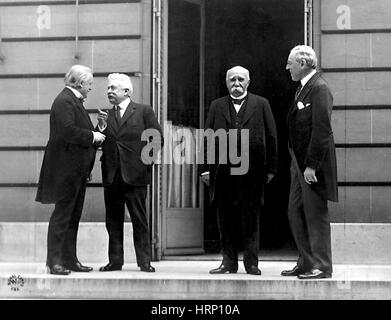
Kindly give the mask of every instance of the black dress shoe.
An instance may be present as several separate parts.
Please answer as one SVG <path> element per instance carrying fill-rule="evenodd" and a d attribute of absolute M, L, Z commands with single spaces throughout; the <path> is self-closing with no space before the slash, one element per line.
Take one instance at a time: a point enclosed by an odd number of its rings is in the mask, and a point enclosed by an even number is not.
<path fill-rule="evenodd" d="M 261 275 L 261 270 L 256 266 L 252 266 L 248 269 L 246 269 L 246 271 L 248 274 L 255 275 Z"/>
<path fill-rule="evenodd" d="M 59 275 L 69 275 L 71 271 L 63 266 L 58 264 L 54 264 L 54 265 L 50 267 L 48 266 L 50 274 Z"/>
<path fill-rule="evenodd" d="M 237 267 L 230 267 L 226 266 L 223 264 L 221 264 L 218 268 L 210 270 L 209 273 L 212 274 L 219 274 L 232 273 L 236 273 L 238 269 Z"/>
<path fill-rule="evenodd" d="M 155 272 L 155 268 L 154 267 L 149 264 L 151 263 L 145 263 L 139 266 L 141 271 L 146 272 Z"/>
<path fill-rule="evenodd" d="M 282 276 L 298 276 L 300 274 L 305 273 L 296 265 L 293 269 L 289 270 L 283 270 L 281 273 Z"/>
<path fill-rule="evenodd" d="M 298 276 L 299 279 L 316 279 L 327 278 L 331 278 L 331 274 L 318 269 L 312 269 L 312 270 L 306 273 L 300 274 Z"/>
<path fill-rule="evenodd" d="M 117 271 L 122 270 L 122 265 L 116 264 L 110 262 L 110 263 L 107 264 L 107 265 L 100 268 L 99 271 L 105 272 L 106 271 Z"/>
<path fill-rule="evenodd" d="M 66 266 L 69 270 L 77 272 L 89 272 L 93 270 L 93 268 L 91 267 L 84 266 L 79 262 L 74 263 L 76 264 L 67 264 Z"/>

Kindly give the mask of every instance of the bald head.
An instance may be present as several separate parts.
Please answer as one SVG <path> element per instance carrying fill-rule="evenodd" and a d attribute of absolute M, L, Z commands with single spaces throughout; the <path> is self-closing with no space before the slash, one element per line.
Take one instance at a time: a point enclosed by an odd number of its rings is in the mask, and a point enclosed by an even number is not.
<path fill-rule="evenodd" d="M 226 78 L 226 83 L 228 90 L 231 95 L 235 97 L 239 97 L 243 95 L 247 90 L 250 80 L 249 71 L 246 69 L 240 66 L 235 66 L 227 71 Z"/>
<path fill-rule="evenodd" d="M 227 81 L 229 77 L 234 74 L 239 74 L 243 76 L 248 80 L 250 79 L 249 72 L 248 70 L 243 67 L 239 66 L 236 66 L 228 70 L 226 75 L 226 79 Z"/>

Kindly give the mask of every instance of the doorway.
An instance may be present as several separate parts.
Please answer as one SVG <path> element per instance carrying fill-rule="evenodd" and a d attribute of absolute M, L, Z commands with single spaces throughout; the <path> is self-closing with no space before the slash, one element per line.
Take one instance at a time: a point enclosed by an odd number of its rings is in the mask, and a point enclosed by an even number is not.
<path fill-rule="evenodd" d="M 250 71 L 251 82 L 248 90 L 269 100 L 277 127 L 279 150 L 278 173 L 265 190 L 265 203 L 260 219 L 260 250 L 290 252 L 295 249 L 287 218 L 287 208 L 289 192 L 289 172 L 290 160 L 287 150 L 287 139 L 285 131 L 285 119 L 296 87 L 285 68 L 287 57 L 291 48 L 304 42 L 304 0 L 298 0 L 206 0 L 169 0 L 168 4 L 167 107 L 167 119 L 173 126 L 187 130 L 202 128 L 210 103 L 215 99 L 227 94 L 225 83 L 226 70 L 236 65 L 241 65 Z M 177 250 L 171 251 L 175 254 L 198 253 L 219 253 L 220 247 L 216 213 L 209 208 L 207 198 L 208 190 L 199 183 L 195 167 L 181 172 L 181 178 L 173 178 L 173 168 L 166 168 L 163 182 L 170 191 L 174 185 L 185 184 L 193 198 L 192 203 L 181 207 L 179 203 L 187 195 L 177 196 L 174 210 L 170 210 L 169 204 L 170 198 L 166 193 L 163 214 L 164 222 L 171 216 L 171 221 L 175 220 L 175 227 L 163 223 L 163 237 L 170 234 L 170 239 L 178 243 Z M 182 238 L 190 242 L 190 251 L 184 248 Z M 199 234 L 202 238 L 193 239 L 189 238 L 190 234 Z M 163 255 L 170 255 L 170 250 L 165 250 L 163 242 Z M 174 220 L 172 214 L 175 210 Z"/>

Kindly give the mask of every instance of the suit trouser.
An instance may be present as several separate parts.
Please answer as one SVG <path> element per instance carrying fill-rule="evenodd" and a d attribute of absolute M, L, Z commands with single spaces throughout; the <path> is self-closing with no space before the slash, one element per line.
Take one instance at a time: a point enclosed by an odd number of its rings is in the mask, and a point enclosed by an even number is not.
<path fill-rule="evenodd" d="M 55 264 L 73 264 L 79 261 L 78 260 L 76 252 L 78 227 L 82 212 L 84 203 L 87 182 L 85 178 L 79 186 L 70 186 L 64 190 L 64 195 L 62 199 L 55 204 L 55 208 L 50 218 L 49 222 L 47 240 L 47 259 L 46 263 L 49 267 Z"/>
<path fill-rule="evenodd" d="M 299 257 L 297 266 L 305 272 L 313 268 L 316 268 L 331 274 L 332 270 L 331 239 L 330 228 L 330 220 L 327 205 L 327 201 L 321 197 L 305 182 L 302 174 L 292 160 L 291 169 L 291 181 L 288 210 L 288 217 L 293 236 L 299 252 Z"/>
<path fill-rule="evenodd" d="M 125 183 L 122 178 L 120 169 L 118 169 L 115 174 L 113 183 L 109 186 L 104 188 L 104 195 L 106 210 L 106 226 L 109 236 L 109 262 L 120 265 L 124 265 L 124 252 L 123 248 L 124 228 L 125 203 L 129 211 L 133 227 L 133 239 L 135 248 L 136 258 L 138 265 L 151 262 L 151 250 L 149 224 L 146 209 L 146 202 L 147 186 L 133 186 Z"/>
<path fill-rule="evenodd" d="M 231 177 L 230 187 L 224 196 L 217 208 L 218 216 L 218 220 L 223 257 L 223 265 L 230 266 L 237 268 L 238 264 L 238 234 L 242 228 L 243 246 L 243 261 L 246 270 L 252 266 L 258 266 L 259 236 L 259 222 L 260 206 L 257 201 L 252 201 L 244 196 L 237 196 L 242 193 L 241 184 L 235 181 L 241 179 L 236 177 Z"/>

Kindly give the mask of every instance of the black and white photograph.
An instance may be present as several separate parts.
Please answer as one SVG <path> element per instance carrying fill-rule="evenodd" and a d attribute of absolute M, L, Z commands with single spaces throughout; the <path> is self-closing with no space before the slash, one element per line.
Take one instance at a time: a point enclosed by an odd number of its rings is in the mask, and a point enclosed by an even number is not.
<path fill-rule="evenodd" d="M 138 302 L 145 319 L 223 317 L 249 319 L 252 310 L 271 300 L 288 301 L 391 300 L 391 126 L 391 1 L 383 0 L 0 0 L 0 300 L 118 300 Z"/>

